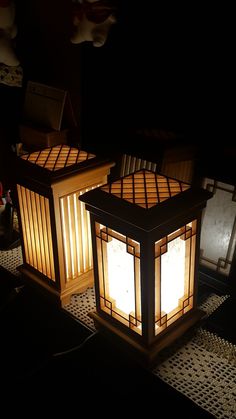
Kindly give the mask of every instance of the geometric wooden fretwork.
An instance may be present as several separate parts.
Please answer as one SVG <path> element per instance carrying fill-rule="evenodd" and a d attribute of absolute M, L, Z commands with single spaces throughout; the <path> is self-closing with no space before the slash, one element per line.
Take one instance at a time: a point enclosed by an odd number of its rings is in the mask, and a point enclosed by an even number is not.
<path fill-rule="evenodd" d="M 66 145 L 58 145 L 53 147 L 49 147 L 43 150 L 34 152 L 29 154 L 23 154 L 20 159 L 26 160 L 33 164 L 35 164 L 51 171 L 55 171 L 72 165 L 77 164 L 95 157 L 96 156 L 92 154 Z"/>
<path fill-rule="evenodd" d="M 122 178 L 101 188 L 104 191 L 120 198 L 133 204 L 135 204 L 146 209 L 150 208 L 190 188 L 189 184 L 171 178 L 166 176 L 143 169 Z"/>
<path fill-rule="evenodd" d="M 96 223 L 96 231 L 97 251 L 99 263 L 100 307 L 106 314 L 118 320 L 126 326 L 139 334 L 142 334 L 141 300 L 140 279 L 139 270 L 140 272 L 140 244 L 137 242 L 127 237 L 120 234 L 109 228 Z M 126 312 L 117 306 L 116 302 L 112 297 L 110 293 L 110 279 L 108 274 L 107 255 L 107 245 L 113 240 L 118 241 L 124 248 L 127 253 L 132 256 L 132 262 L 134 286 L 133 290 L 135 302 L 134 310 L 131 312 Z M 124 261 L 124 257 L 119 262 L 120 267 Z M 124 279 L 120 278 L 118 282 L 122 283 Z"/>
<path fill-rule="evenodd" d="M 193 307 L 194 279 L 194 257 L 196 241 L 196 230 L 197 222 L 195 220 L 186 225 L 155 243 L 155 277 L 156 283 L 155 290 L 156 288 L 155 305 L 155 333 L 156 335 L 160 333 L 180 317 L 187 312 Z M 178 241 L 182 243 L 185 249 L 184 253 L 189 255 L 189 258 L 184 257 L 180 262 L 184 271 L 184 278 L 182 286 L 182 292 L 177 302 L 177 299 L 175 307 L 168 311 L 165 311 L 162 304 L 163 300 L 163 292 L 162 283 L 164 279 L 162 276 L 163 256 L 168 253 L 170 244 Z M 172 288 L 178 279 L 179 272 L 175 267 L 172 273 L 169 277 L 165 288 L 167 288 L 169 294 L 169 289 Z M 165 263 L 171 263 L 168 259 Z"/>

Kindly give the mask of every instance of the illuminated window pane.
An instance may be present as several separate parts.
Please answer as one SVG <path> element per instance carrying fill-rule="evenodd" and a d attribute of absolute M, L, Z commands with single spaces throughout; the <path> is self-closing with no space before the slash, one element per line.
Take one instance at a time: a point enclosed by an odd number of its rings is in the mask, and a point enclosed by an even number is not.
<path fill-rule="evenodd" d="M 161 332 L 167 327 L 188 311 L 193 307 L 193 292 L 195 256 L 196 236 L 196 220 L 184 226 L 155 243 L 155 251 L 156 255 L 155 260 L 155 313 L 156 320 L 155 325 L 155 335 Z"/>
<path fill-rule="evenodd" d="M 167 314 L 179 306 L 179 299 L 184 296 L 185 274 L 185 241 L 180 239 L 180 236 L 168 244 L 168 252 L 161 256 L 161 309 Z M 175 279 L 173 281 L 173 274 Z"/>
<path fill-rule="evenodd" d="M 106 227 L 96 224 L 97 240 L 98 269 L 99 277 L 100 301 L 100 309 L 137 333 L 142 334 L 141 317 L 140 275 L 140 244 Z"/>
<path fill-rule="evenodd" d="M 107 244 L 108 279 L 109 277 L 109 295 L 114 301 L 115 306 L 120 310 L 126 315 L 129 315 L 130 313 L 135 311 L 135 300 L 134 277 L 134 257 L 126 252 L 126 244 L 114 238 Z"/>

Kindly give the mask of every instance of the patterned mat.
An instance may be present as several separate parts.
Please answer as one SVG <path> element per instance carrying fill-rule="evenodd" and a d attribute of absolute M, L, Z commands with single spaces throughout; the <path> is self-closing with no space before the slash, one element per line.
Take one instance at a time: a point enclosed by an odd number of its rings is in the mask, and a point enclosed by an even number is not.
<path fill-rule="evenodd" d="M 180 339 L 168 348 L 161 352 L 158 363 L 154 369 L 153 373 L 177 390 L 189 398 L 201 407 L 219 419 L 232 419 L 236 417 L 236 347 L 215 335 L 199 328 L 192 337 Z"/>
<path fill-rule="evenodd" d="M 4 251 L 0 251 L 0 266 L 1 266 L 11 273 L 16 276 L 17 276 L 21 275 L 19 271 L 17 271 L 17 267 L 21 265 L 23 263 L 21 245 L 10 250 Z"/>

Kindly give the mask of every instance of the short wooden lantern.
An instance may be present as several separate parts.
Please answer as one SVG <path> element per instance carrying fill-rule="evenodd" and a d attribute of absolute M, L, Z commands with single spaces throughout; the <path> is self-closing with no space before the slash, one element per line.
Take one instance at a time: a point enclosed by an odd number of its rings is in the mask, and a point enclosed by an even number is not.
<path fill-rule="evenodd" d="M 84 204 L 78 200 L 79 195 L 107 182 L 107 178 L 114 163 L 98 158 L 94 155 L 76 148 L 65 145 L 58 145 L 43 150 L 23 155 L 18 158 L 17 181 L 17 190 L 23 254 L 23 265 L 18 268 L 30 281 L 39 285 L 45 290 L 49 291 L 63 305 L 69 303 L 71 294 L 84 291 L 88 287 L 93 285 L 93 268 L 89 213 L 85 209 Z"/>
<path fill-rule="evenodd" d="M 96 312 L 91 313 L 97 327 L 126 344 L 135 352 L 143 363 L 152 364 L 158 352 L 179 336 L 200 319 L 202 313 L 196 306 L 197 269 L 199 254 L 199 240 L 201 213 L 212 193 L 200 188 L 194 189 L 188 184 L 148 170 L 141 170 L 82 195 L 79 199 L 86 204 L 86 208 L 90 213 L 94 260 L 95 289 L 96 293 Z"/>

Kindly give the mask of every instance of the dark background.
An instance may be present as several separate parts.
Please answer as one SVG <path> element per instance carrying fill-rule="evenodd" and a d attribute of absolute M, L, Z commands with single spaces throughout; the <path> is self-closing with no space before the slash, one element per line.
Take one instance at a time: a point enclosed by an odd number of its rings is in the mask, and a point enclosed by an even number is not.
<path fill-rule="evenodd" d="M 24 80 L 22 89 L 1 89 L 1 103 L 5 124 L 11 123 L 19 117 L 27 81 L 32 80 L 69 90 L 79 129 L 80 142 L 85 146 L 99 146 L 100 150 L 111 149 L 124 150 L 127 145 L 135 151 L 135 138 L 129 133 L 140 128 L 172 130 L 179 133 L 190 143 L 196 142 L 201 144 L 209 150 L 217 147 L 216 143 L 217 139 L 224 144 L 233 142 L 233 106 L 232 63 L 230 10 L 217 9 L 216 5 L 208 8 L 200 4 L 189 6 L 172 5 L 154 0 L 122 0 L 118 1 L 117 23 L 112 27 L 105 45 L 98 49 L 87 43 L 74 45 L 69 42 L 72 29 L 71 0 L 15 0 L 17 8 L 16 20 L 18 28 L 16 47 L 24 72 Z M 12 90 L 17 91 L 14 101 Z"/>

